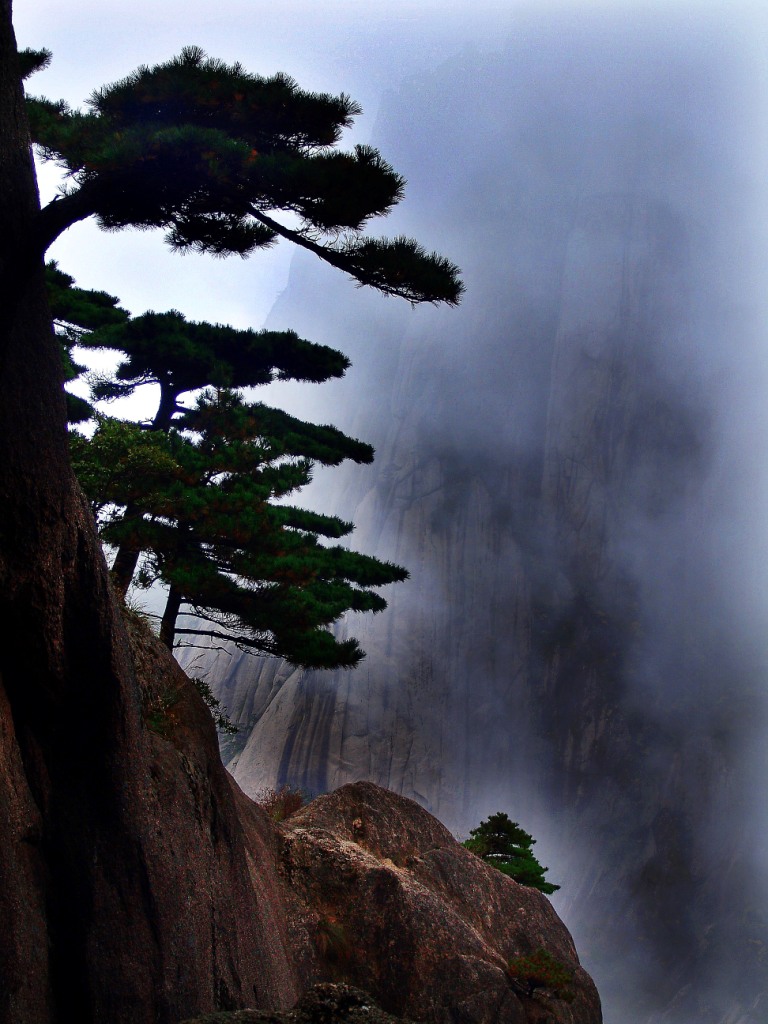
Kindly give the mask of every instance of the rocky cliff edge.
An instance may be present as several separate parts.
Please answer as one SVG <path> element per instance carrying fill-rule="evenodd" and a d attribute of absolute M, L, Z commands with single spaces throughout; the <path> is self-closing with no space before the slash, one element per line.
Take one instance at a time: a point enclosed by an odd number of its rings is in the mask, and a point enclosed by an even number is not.
<path fill-rule="evenodd" d="M 438 821 L 415 803 L 364 781 L 318 798 L 279 826 L 240 790 L 221 765 L 212 719 L 193 684 L 140 622 L 129 623 L 138 691 L 124 706 L 137 712 L 138 730 L 127 758 L 115 756 L 107 771 L 122 788 L 119 829 L 108 830 L 110 845 L 94 840 L 92 853 L 77 862 L 83 900 L 67 899 L 70 943 L 60 951 L 62 926 L 45 910 L 58 902 L 56 865 L 47 864 L 46 811 L 40 814 L 28 788 L 11 717 L 3 718 L 0 766 L 9 828 L 0 878 L 17 909 L 0 939 L 6 971 L 1 1024 L 52 1024 L 70 1007 L 95 1024 L 173 1024 L 196 1015 L 268 1011 L 270 1020 L 293 1020 L 290 1008 L 320 1007 L 326 1024 L 346 1019 L 316 995 L 318 982 L 365 989 L 386 1014 L 437 1024 L 600 1024 L 597 990 L 580 967 L 570 936 L 544 895 L 514 883 L 463 849 Z M 567 974 L 568 984 L 548 987 L 508 965 L 544 949 Z M 82 808 L 79 827 L 96 832 L 100 807 Z M 58 783 L 57 800 L 82 788 L 81 780 Z M 71 976 L 53 967 L 71 962 Z"/>

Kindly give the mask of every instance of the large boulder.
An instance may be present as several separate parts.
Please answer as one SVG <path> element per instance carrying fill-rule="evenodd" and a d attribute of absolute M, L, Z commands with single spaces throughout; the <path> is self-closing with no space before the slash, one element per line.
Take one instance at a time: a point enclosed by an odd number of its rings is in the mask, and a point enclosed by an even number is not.
<path fill-rule="evenodd" d="M 313 930 L 320 970 L 367 990 L 388 1012 L 432 1024 L 454 1021 L 464 1024 L 524 1024 L 547 1021 L 553 1024 L 597 1024 L 601 1019 L 600 1002 L 592 981 L 582 969 L 570 935 L 543 893 L 520 885 L 463 848 L 440 822 L 414 802 L 367 782 L 357 782 L 317 799 L 279 826 L 284 840 L 280 867 L 289 886 L 307 910 L 306 925 Z M 510 963 L 543 951 L 573 977 L 566 987 L 538 988 L 510 972 Z"/>

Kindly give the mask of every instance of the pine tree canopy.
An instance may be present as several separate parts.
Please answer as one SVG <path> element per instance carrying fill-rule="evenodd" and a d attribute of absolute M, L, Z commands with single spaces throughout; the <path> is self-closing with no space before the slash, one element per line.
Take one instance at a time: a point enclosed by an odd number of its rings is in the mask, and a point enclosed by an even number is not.
<path fill-rule="evenodd" d="M 74 222 L 93 215 L 106 230 L 126 227 L 162 229 L 172 249 L 245 256 L 284 237 L 311 251 L 359 282 L 416 303 L 424 301 L 458 303 L 462 290 L 456 265 L 407 238 L 370 238 L 361 232 L 372 218 L 385 215 L 402 199 L 405 182 L 373 148 L 357 145 L 349 153 L 334 148 L 360 109 L 349 97 L 305 92 L 284 73 L 265 78 L 207 56 L 198 47 L 189 47 L 167 63 L 140 68 L 125 79 L 94 92 L 84 112 L 43 98 L 28 99 L 32 138 L 44 156 L 57 162 L 68 174 L 68 186 L 41 214 L 39 241 L 42 250 Z"/>
<path fill-rule="evenodd" d="M 557 891 L 560 887 L 545 880 L 544 875 L 549 870 L 539 863 L 532 851 L 536 840 L 516 822 L 511 821 L 505 812 L 496 812 L 470 832 L 470 838 L 463 843 L 464 847 L 521 884 L 536 888 L 547 895 Z"/>
<path fill-rule="evenodd" d="M 338 641 L 328 628 L 348 610 L 377 612 L 387 606 L 383 597 L 368 589 L 408 578 L 403 568 L 340 547 L 323 545 L 318 538 L 342 538 L 352 531 L 352 523 L 276 502 L 309 482 L 313 461 L 336 466 L 345 457 L 368 462 L 371 449 L 331 427 L 314 427 L 224 389 L 203 394 L 168 433 L 104 418 L 91 440 L 73 437 L 73 458 L 78 475 L 96 510 L 108 510 L 100 520 L 104 541 L 144 551 L 147 557 L 139 581 L 147 586 L 157 577 L 169 585 L 176 603 L 164 618 L 170 637 L 185 635 L 212 637 L 313 668 L 351 667 L 364 656 L 355 640 Z M 175 621 L 182 606 L 203 621 L 192 628 L 179 628 Z"/>
<path fill-rule="evenodd" d="M 60 270 L 55 260 L 46 264 L 46 280 L 50 310 L 60 336 L 64 336 L 72 344 L 81 344 L 86 334 L 108 326 L 121 324 L 128 320 L 130 314 L 118 305 L 119 300 L 105 292 L 79 288 L 75 285 L 72 277 Z"/>
<path fill-rule="evenodd" d="M 86 348 L 116 350 L 125 354 L 114 375 L 94 381 L 94 400 L 108 400 L 130 394 L 141 384 L 156 383 L 164 390 L 164 405 L 174 413 L 178 410 L 177 399 L 183 393 L 210 386 L 242 388 L 289 380 L 318 383 L 343 376 L 350 361 L 336 349 L 302 340 L 294 331 L 243 330 L 224 325 L 187 321 L 180 312 L 170 311 L 163 313 L 152 312 L 90 332 L 78 342 Z"/>
<path fill-rule="evenodd" d="M 337 466 L 346 459 L 365 464 L 373 460 L 373 448 L 330 425 L 309 423 L 262 403 L 249 401 L 227 383 L 245 387 L 277 379 L 322 380 L 343 374 L 349 362 L 337 351 L 299 339 L 293 332 L 242 331 L 222 325 L 188 323 L 179 313 L 149 314 L 131 319 L 112 296 L 76 288 L 73 279 L 51 264 L 47 268 L 51 304 L 61 314 L 65 356 L 73 346 L 116 349 L 125 355 L 114 376 L 97 378 L 91 391 L 95 399 L 128 394 L 146 382 L 161 384 L 159 408 L 150 429 L 97 414 L 87 402 L 81 418 L 98 418 L 93 437 L 71 433 L 72 464 L 96 514 L 102 540 L 118 549 L 114 565 L 123 565 L 125 588 L 133 577 L 144 587 L 159 579 L 170 589 L 160 633 L 170 647 L 180 635 L 226 640 L 254 653 L 270 653 L 311 668 L 352 667 L 364 656 L 355 639 L 338 640 L 330 628 L 346 611 L 378 612 L 387 604 L 373 588 L 408 578 L 403 568 L 326 542 L 347 537 L 353 528 L 350 522 L 288 504 L 285 499 L 311 481 L 313 465 Z M 202 390 L 191 409 L 177 404 L 181 392 Z M 178 626 L 178 616 L 194 614 L 199 621 L 191 628 Z M 81 368 L 72 364 L 72 378 Z"/>
<path fill-rule="evenodd" d="M 27 48 L 19 51 L 17 55 L 20 75 L 21 79 L 24 80 L 33 74 L 44 69 L 50 64 L 52 57 L 51 51 L 46 49 L 36 50 Z"/>
<path fill-rule="evenodd" d="M 360 464 L 373 462 L 374 452 L 372 446 L 350 437 L 332 425 L 319 425 L 305 422 L 281 410 L 256 402 L 248 403 L 237 393 L 227 390 L 219 390 L 214 399 L 203 395 L 193 410 L 185 411 L 178 422 L 179 427 L 200 435 L 199 445 L 204 452 L 209 445 L 212 461 L 219 438 L 226 437 L 229 446 L 228 459 L 234 459 L 239 451 L 243 463 L 237 469 L 247 470 L 257 438 L 259 454 L 272 461 L 287 456 L 301 457 L 326 466 L 338 466 L 345 458 Z"/>

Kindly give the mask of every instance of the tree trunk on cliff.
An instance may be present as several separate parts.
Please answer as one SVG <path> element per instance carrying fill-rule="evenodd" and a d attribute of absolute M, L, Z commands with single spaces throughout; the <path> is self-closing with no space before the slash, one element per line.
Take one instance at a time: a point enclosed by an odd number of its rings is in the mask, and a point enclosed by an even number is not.
<path fill-rule="evenodd" d="M 171 585 L 161 623 L 160 630 L 160 639 L 167 646 L 169 650 L 173 650 L 176 623 L 182 603 L 183 596 L 181 592 L 175 585 Z"/>
<path fill-rule="evenodd" d="M 135 574 L 141 554 L 140 550 L 123 543 L 118 549 L 111 567 L 112 582 L 114 587 L 121 596 L 125 597 Z M 174 413 L 178 410 L 176 393 L 165 383 L 161 383 L 160 394 L 160 403 L 150 429 L 168 432 L 171 426 Z M 138 514 L 136 505 L 130 504 L 126 507 L 124 515 L 127 519 Z M 168 646 L 172 647 L 172 637 L 171 642 Z M 161 629 L 161 636 L 165 639 Z"/>
<path fill-rule="evenodd" d="M 118 550 L 111 568 L 113 584 L 116 590 L 121 596 L 125 597 L 129 588 L 137 567 L 141 552 L 124 544 Z M 135 506 L 127 506 L 125 513 L 126 517 L 136 514 Z"/>

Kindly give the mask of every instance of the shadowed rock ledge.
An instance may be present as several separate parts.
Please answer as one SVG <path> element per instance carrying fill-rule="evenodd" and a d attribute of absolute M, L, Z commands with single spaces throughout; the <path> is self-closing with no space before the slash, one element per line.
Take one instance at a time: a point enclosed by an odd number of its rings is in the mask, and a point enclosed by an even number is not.
<path fill-rule="evenodd" d="M 308 992 L 293 1010 L 282 1013 L 274 1013 L 267 1011 L 247 1010 L 206 1014 L 200 1017 L 192 1018 L 181 1024 L 411 1024 L 401 1018 L 396 1018 L 377 1007 L 367 994 L 358 989 L 344 984 L 320 983 Z"/>

